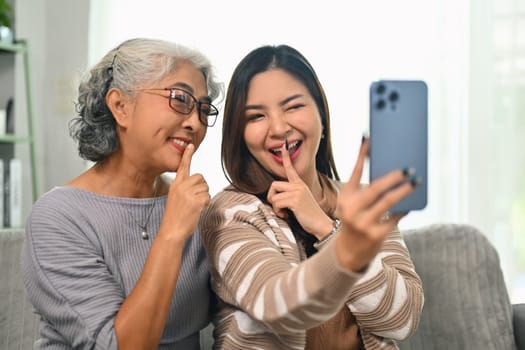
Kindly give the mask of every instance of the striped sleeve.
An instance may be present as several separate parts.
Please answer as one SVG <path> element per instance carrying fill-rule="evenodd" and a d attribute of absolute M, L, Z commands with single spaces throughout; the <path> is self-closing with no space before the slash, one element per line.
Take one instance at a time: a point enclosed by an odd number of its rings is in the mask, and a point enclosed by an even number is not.
<path fill-rule="evenodd" d="M 214 290 L 223 301 L 246 313 L 252 318 L 274 332 L 281 334 L 295 334 L 320 324 L 329 319 L 338 312 L 348 298 L 352 286 L 361 275 L 349 272 L 339 267 L 334 251 L 334 242 L 328 243 L 325 249 L 311 258 L 301 262 L 295 239 L 289 228 L 266 206 L 255 197 L 230 191 L 217 195 L 203 215 L 201 222 L 203 239 L 208 255 Z"/>
<path fill-rule="evenodd" d="M 398 229 L 389 234 L 380 253 L 373 260 L 364 276 L 354 286 L 347 304 L 357 321 L 363 334 L 373 334 L 380 337 L 398 340 L 406 339 L 416 331 L 424 301 L 421 279 L 416 273 L 407 248 Z"/>

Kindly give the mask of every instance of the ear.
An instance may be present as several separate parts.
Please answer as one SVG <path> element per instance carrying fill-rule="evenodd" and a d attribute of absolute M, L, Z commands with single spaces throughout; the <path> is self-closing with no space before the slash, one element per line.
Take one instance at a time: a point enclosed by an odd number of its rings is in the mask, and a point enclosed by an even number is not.
<path fill-rule="evenodd" d="M 120 90 L 116 88 L 111 88 L 106 95 L 106 103 L 114 118 L 118 126 L 126 128 L 130 120 L 132 108 L 132 102 L 131 98 Z"/>

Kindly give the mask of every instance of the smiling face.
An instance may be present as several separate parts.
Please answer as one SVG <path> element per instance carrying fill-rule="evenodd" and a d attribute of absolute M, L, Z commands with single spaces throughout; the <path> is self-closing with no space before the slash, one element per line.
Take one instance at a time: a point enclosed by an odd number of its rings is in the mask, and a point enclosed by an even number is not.
<path fill-rule="evenodd" d="M 119 122 L 119 138 L 122 152 L 134 163 L 143 167 L 148 167 L 154 170 L 163 172 L 168 171 L 176 171 L 186 147 L 189 143 L 193 143 L 197 148 L 204 139 L 207 129 L 199 120 L 198 108 L 194 107 L 190 114 L 184 114 L 177 112 L 170 107 L 169 102 L 170 91 L 162 89 L 174 87 L 184 90 L 194 96 L 199 100 L 208 101 L 205 79 L 202 73 L 190 63 L 180 62 L 175 71 L 153 86 L 146 86 L 135 93 L 134 99 L 127 109 L 127 117 Z"/>
<path fill-rule="evenodd" d="M 249 151 L 258 162 L 269 172 L 281 178 L 285 177 L 281 154 L 281 148 L 284 142 L 288 139 L 290 156 L 297 172 L 307 184 L 317 178 L 316 163 L 316 156 L 322 133 L 322 123 L 317 105 L 304 84 L 282 69 L 272 69 L 255 75 L 249 85 L 245 112 L 246 124 L 244 131 L 244 139 Z"/>

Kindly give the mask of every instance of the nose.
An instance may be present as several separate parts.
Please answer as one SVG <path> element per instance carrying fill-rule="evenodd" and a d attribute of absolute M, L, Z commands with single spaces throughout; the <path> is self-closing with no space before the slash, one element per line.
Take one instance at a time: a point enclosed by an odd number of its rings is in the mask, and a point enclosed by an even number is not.
<path fill-rule="evenodd" d="M 269 116 L 270 126 L 269 124 L 269 129 L 272 135 L 278 137 L 283 137 L 287 135 L 291 130 L 291 127 L 289 123 L 288 123 L 284 114 L 285 113 L 274 113 Z"/>
<path fill-rule="evenodd" d="M 200 120 L 199 112 L 199 108 L 193 108 L 193 109 L 190 114 L 187 115 L 183 122 L 183 127 L 190 130 L 195 131 L 199 130 L 200 128 L 204 127 Z"/>

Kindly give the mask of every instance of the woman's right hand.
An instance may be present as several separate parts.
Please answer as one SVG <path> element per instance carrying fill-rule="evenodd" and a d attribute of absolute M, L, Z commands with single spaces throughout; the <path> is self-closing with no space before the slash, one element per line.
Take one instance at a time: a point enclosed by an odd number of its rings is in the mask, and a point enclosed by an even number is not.
<path fill-rule="evenodd" d="M 366 138 L 361 146 L 358 158 L 350 179 L 343 187 L 338 197 L 336 211 L 341 221 L 341 227 L 336 246 L 336 253 L 340 263 L 351 271 L 360 272 L 364 270 L 379 251 L 386 236 L 395 229 L 398 223 L 407 213 L 386 215 L 391 208 L 414 190 L 414 183 L 402 169 L 393 171 L 374 181 L 366 187 L 362 187 L 360 183 L 369 148 L 369 142 Z"/>
<path fill-rule="evenodd" d="M 195 145 L 189 144 L 183 154 L 174 180 L 170 186 L 165 210 L 162 222 L 159 231 L 159 235 L 168 235 L 181 240 L 186 240 L 194 232 L 202 210 L 208 206 L 210 202 L 209 186 L 202 175 L 198 173 L 190 175 L 191 160 L 195 150 Z"/>

